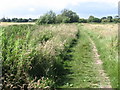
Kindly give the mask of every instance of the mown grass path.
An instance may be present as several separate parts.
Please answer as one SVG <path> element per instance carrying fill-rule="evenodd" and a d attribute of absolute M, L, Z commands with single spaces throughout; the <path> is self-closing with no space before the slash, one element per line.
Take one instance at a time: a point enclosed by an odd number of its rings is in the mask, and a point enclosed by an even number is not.
<path fill-rule="evenodd" d="M 80 33 L 79 37 L 80 36 L 77 41 L 75 45 L 72 47 L 70 49 L 67 56 L 69 56 L 70 57 L 66 59 L 64 63 L 65 64 L 66 64 L 65 70 L 66 69 L 71 72 L 67 73 L 69 74 L 63 75 L 64 79 L 62 83 L 61 81 L 61 85 L 60 88 L 109 88 L 111 87 L 110 84 L 108 77 L 106 77 L 106 73 L 105 75 L 103 68 L 102 70 L 102 63 L 100 59 L 99 60 L 99 55 L 97 54 L 97 50 L 95 45 L 91 38 L 86 34 L 81 26 L 79 26 Z"/>
<path fill-rule="evenodd" d="M 110 80 L 109 77 L 108 77 L 103 69 L 103 64 L 102 66 L 103 63 L 101 59 L 99 58 L 100 54 L 99 56 L 98 51 L 94 42 L 90 37 L 89 35 L 88 37 L 91 42 L 92 46 L 93 49 L 92 49 L 94 56 L 93 54 L 93 58 L 95 62 L 95 66 L 94 66 L 96 69 L 98 73 L 97 74 L 98 79 L 99 77 L 100 82 L 100 86 L 98 87 L 103 88 L 112 88 L 110 84 Z"/>
<path fill-rule="evenodd" d="M 81 31 L 82 28 L 80 26 L 79 30 L 80 28 L 80 34 L 78 40 L 74 46 L 70 48 L 70 49 L 67 56 L 70 56 L 70 58 L 66 59 L 64 63 L 66 64 L 66 67 L 65 68 L 69 71 L 71 72 L 67 73 L 69 74 L 62 76 L 67 78 L 65 79 L 64 77 L 64 79 L 60 88 L 71 88 L 69 87 L 76 88 L 91 88 L 98 87 L 99 80 L 96 77 L 96 72 L 94 66 L 93 68 L 94 64 L 94 61 L 92 56 L 93 56 L 92 50 L 91 43 L 88 39 L 88 37 L 86 37 L 84 32 Z"/>

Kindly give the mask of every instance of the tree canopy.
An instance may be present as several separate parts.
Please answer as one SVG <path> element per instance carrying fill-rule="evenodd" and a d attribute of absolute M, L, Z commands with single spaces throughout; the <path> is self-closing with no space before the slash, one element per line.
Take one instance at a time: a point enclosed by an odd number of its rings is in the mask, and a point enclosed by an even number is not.
<path fill-rule="evenodd" d="M 50 24 L 55 23 L 56 15 L 53 11 L 50 11 L 48 12 L 42 16 L 37 20 L 37 24 Z"/>
<path fill-rule="evenodd" d="M 70 10 L 64 9 L 62 12 L 62 16 L 65 16 L 69 18 L 71 20 L 69 21 L 70 23 L 74 22 L 78 22 L 79 20 L 79 16 L 74 12 Z"/>
<path fill-rule="evenodd" d="M 56 14 L 52 11 L 50 11 L 42 16 L 37 20 L 37 24 L 46 24 L 59 23 L 69 23 L 78 22 L 79 20 L 79 16 L 74 12 L 70 10 L 65 9 L 61 11 L 61 14 L 58 14 L 56 17 Z"/>

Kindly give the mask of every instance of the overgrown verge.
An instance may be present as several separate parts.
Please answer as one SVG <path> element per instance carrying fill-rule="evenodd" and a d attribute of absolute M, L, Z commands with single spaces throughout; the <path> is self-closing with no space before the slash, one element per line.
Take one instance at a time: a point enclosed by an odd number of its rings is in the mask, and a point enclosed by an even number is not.
<path fill-rule="evenodd" d="M 115 34 L 114 36 L 115 32 L 113 32 L 114 30 L 112 32 L 113 26 L 111 30 L 108 25 L 109 30 L 107 29 L 104 30 L 102 24 L 98 26 L 93 28 L 92 25 L 90 28 L 89 26 L 87 27 L 83 25 L 84 28 L 86 28 L 85 32 L 88 33 L 88 34 L 94 41 L 98 50 L 98 52 L 100 55 L 100 57 L 103 63 L 103 66 L 107 74 L 110 78 L 111 83 L 112 87 L 113 88 L 117 88 L 118 86 L 118 45 L 117 40 L 118 42 L 118 38 Z M 110 33 L 111 32 L 113 33 Z"/>
<path fill-rule="evenodd" d="M 62 24 L 58 25 L 44 25 L 40 26 L 26 25 L 15 25 L 1 28 L 3 29 L 2 36 L 2 59 L 3 69 L 2 67 L 3 73 L 3 87 L 4 89 L 11 88 L 50 88 L 54 87 L 56 81 L 62 73 L 59 71 L 63 70 L 63 66 L 61 56 L 65 48 L 65 46 L 68 46 L 71 42 L 72 40 L 76 38 L 76 34 L 78 33 L 76 25 L 72 24 Z"/>
<path fill-rule="evenodd" d="M 73 52 L 72 48 L 76 46 L 78 42 L 80 36 L 80 32 L 78 28 L 77 30 L 78 30 L 76 34 L 75 33 L 75 38 L 71 39 L 70 43 L 67 43 L 65 46 L 64 50 L 61 52 L 60 57 L 62 61 L 62 63 L 61 63 L 63 68 L 61 69 L 63 70 L 60 70 L 57 72 L 62 71 L 59 76 L 56 80 L 56 88 L 59 88 L 66 83 L 69 79 L 67 76 L 67 75 L 72 72 L 66 67 L 70 67 L 69 66 L 66 62 L 68 61 L 69 62 L 72 58 L 71 52 Z"/>

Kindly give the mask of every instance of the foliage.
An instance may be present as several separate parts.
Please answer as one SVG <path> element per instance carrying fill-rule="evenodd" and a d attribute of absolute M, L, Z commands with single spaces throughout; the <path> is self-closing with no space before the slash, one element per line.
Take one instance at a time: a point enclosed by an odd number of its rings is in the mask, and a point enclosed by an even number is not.
<path fill-rule="evenodd" d="M 62 14 L 60 15 L 65 16 L 69 18 L 70 18 L 70 23 L 77 22 L 79 21 L 79 16 L 74 12 L 70 10 L 64 9 L 63 11 L 62 9 Z"/>
<path fill-rule="evenodd" d="M 70 22 L 70 18 L 65 16 L 63 16 L 63 18 L 62 22 L 65 23 L 69 23 Z"/>
<path fill-rule="evenodd" d="M 7 20 L 4 18 L 3 17 L 0 21 L 2 22 L 6 22 Z"/>
<path fill-rule="evenodd" d="M 94 16 L 90 16 L 89 15 L 88 22 L 93 22 L 94 18 Z"/>
<path fill-rule="evenodd" d="M 39 25 L 40 24 L 50 24 L 55 23 L 56 15 L 53 11 L 49 11 L 49 12 L 42 16 L 37 20 L 37 24 Z"/>
<path fill-rule="evenodd" d="M 69 23 L 70 22 L 70 18 L 69 18 L 65 16 L 59 15 L 57 15 L 56 18 L 56 23 Z"/>
<path fill-rule="evenodd" d="M 3 71 L 4 81 L 3 83 L 4 87 L 9 88 L 20 85 L 24 83 L 28 83 L 26 71 L 30 68 L 29 66 L 31 63 L 32 58 L 31 60 L 32 54 L 30 54 L 35 52 L 33 50 L 31 46 L 30 48 L 29 42 L 30 34 L 30 30 L 32 29 L 31 25 L 28 29 L 28 26 L 22 26 L 24 25 L 19 26 L 13 25 L 15 26 L 11 26 L 4 28 L 4 30 L 2 34 L 2 56 L 3 64 L 2 62 L 3 68 L 2 67 Z"/>
<path fill-rule="evenodd" d="M 101 22 L 103 23 L 107 23 L 109 21 L 106 19 L 102 19 Z"/>
<path fill-rule="evenodd" d="M 108 22 L 112 22 L 112 18 L 113 20 L 112 16 L 107 16 L 107 18 Z"/>
<path fill-rule="evenodd" d="M 49 78 L 42 77 L 41 79 L 37 80 L 37 81 L 33 80 L 29 83 L 28 88 L 33 88 L 34 89 L 35 88 L 43 89 L 44 87 L 45 89 L 50 89 L 51 87 L 53 87 L 53 84 L 55 84 L 55 82 L 53 82 L 53 80 L 50 80 Z M 33 87 L 35 87 L 33 88 Z"/>
<path fill-rule="evenodd" d="M 56 13 L 52 11 L 50 11 L 41 16 L 40 17 L 39 19 L 35 19 L 29 18 L 30 19 L 18 18 L 11 18 L 13 19 L 2 17 L 4 18 L 0 19 L 0 22 L 36 22 L 38 25 L 43 24 L 48 24 L 63 23 L 72 23 L 76 22 L 83 23 L 88 23 L 86 22 L 90 23 L 92 22 L 95 23 L 93 22 L 98 23 L 102 23 L 100 22 L 104 23 L 108 23 L 115 22 L 113 23 L 118 23 L 120 22 L 119 18 L 120 19 L 118 15 L 114 16 L 115 17 L 110 16 L 99 18 L 93 16 L 89 16 L 89 17 L 88 19 L 84 19 L 84 18 L 79 19 L 79 15 L 77 15 L 77 13 L 71 10 L 65 9 L 63 9 L 60 14 L 56 15 Z"/>
<path fill-rule="evenodd" d="M 120 23 L 120 18 L 117 18 L 113 19 L 113 22 L 118 23 Z"/>
<path fill-rule="evenodd" d="M 100 23 L 102 21 L 98 18 L 93 17 L 95 16 L 91 16 L 88 18 L 88 22 L 96 22 Z"/>
<path fill-rule="evenodd" d="M 1 22 L 34 22 L 38 19 L 33 19 L 31 18 L 27 19 L 19 18 L 15 18 L 9 19 L 11 18 L 7 18 L 3 17 L 5 18 L 0 19 Z"/>
<path fill-rule="evenodd" d="M 108 16 L 106 17 L 102 17 L 101 20 L 102 23 L 111 23 L 109 22 L 119 23 L 120 21 L 120 20 L 119 16 L 115 16 L 114 19 L 112 16 Z"/>
<path fill-rule="evenodd" d="M 58 71 L 61 70 L 62 70 L 62 60 L 60 56 L 65 47 L 64 47 L 67 43 L 69 46 L 69 44 L 74 37 L 75 39 L 75 35 L 77 32 L 76 26 L 72 25 L 66 25 L 62 24 L 64 25 L 57 25 L 53 26 L 53 25 L 48 26 L 44 26 L 22 25 L 16 25 L 5 27 L 2 28 L 2 48 L 3 72 L 3 76 L 4 78 L 3 83 L 3 87 L 4 89 L 11 88 L 31 87 L 33 88 L 37 87 L 42 88 L 50 87 L 51 88 L 55 83 L 55 82 L 61 74 L 62 73 Z M 59 31 L 59 35 L 58 33 Z M 67 36 L 66 34 L 67 32 Z M 43 78 L 44 76 L 44 80 Z"/>
<path fill-rule="evenodd" d="M 81 19 L 79 19 L 79 23 L 87 23 L 87 20 L 83 18 Z"/>
<path fill-rule="evenodd" d="M 63 21 L 63 16 L 61 15 L 57 15 L 56 18 L 56 23 L 62 23 Z"/>
<path fill-rule="evenodd" d="M 102 17 L 101 20 L 106 19 L 108 19 L 106 17 Z"/>
<path fill-rule="evenodd" d="M 59 23 L 69 23 L 78 22 L 79 20 L 79 16 L 74 12 L 70 10 L 64 9 L 61 14 L 60 14 L 56 16 L 56 14 L 52 11 L 50 11 L 42 16 L 37 20 L 37 24 L 46 24 Z"/>

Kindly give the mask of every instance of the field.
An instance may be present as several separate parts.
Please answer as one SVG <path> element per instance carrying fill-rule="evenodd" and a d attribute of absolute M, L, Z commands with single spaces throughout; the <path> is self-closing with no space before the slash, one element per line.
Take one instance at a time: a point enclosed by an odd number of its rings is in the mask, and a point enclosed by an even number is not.
<path fill-rule="evenodd" d="M 117 24 L 81 24 L 77 23 L 69 24 L 57 24 L 41 25 L 37 25 L 33 23 L 26 23 L 17 25 L 14 23 L 6 23 L 0 25 L 0 30 L 2 46 L 2 56 L 3 84 L 3 88 L 7 89 L 10 88 L 37 88 L 112 88 L 118 88 L 118 28 Z"/>
<path fill-rule="evenodd" d="M 0 22 L 0 26 L 3 26 L 14 25 L 27 24 L 36 24 L 33 22 L 27 22 L 23 23 L 22 21 L 22 23 L 10 22 Z"/>

